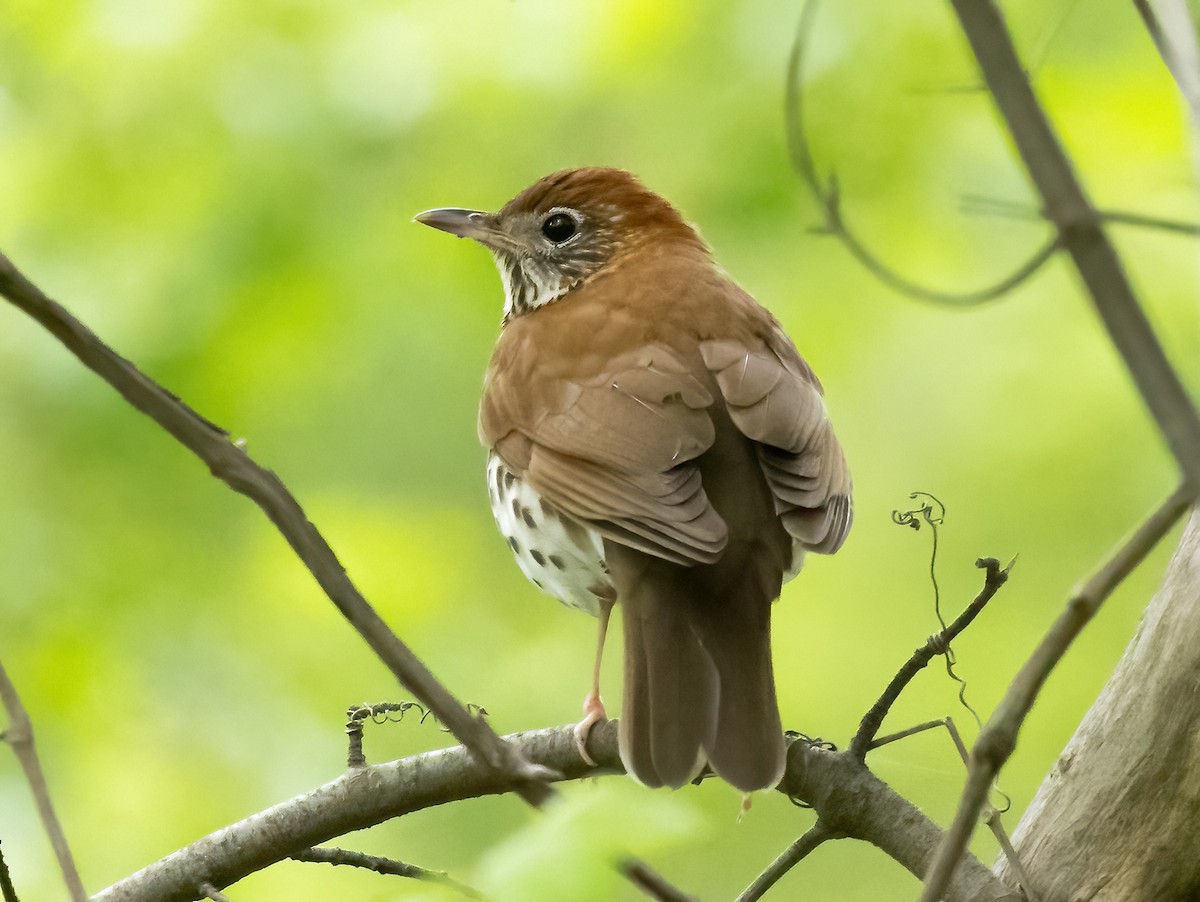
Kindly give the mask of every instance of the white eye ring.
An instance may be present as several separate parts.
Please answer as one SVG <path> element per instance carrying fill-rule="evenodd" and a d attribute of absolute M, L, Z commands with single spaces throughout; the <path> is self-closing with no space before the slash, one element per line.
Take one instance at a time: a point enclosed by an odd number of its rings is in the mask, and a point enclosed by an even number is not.
<path fill-rule="evenodd" d="M 542 221 L 540 228 L 541 233 L 547 240 L 556 245 L 561 245 L 569 241 L 578 234 L 582 218 L 577 212 L 568 208 L 555 207 L 550 210 Z"/>

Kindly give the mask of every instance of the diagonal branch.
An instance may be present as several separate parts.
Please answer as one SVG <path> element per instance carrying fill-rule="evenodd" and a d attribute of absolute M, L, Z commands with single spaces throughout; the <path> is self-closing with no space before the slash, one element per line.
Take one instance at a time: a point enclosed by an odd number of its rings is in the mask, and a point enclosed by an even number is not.
<path fill-rule="evenodd" d="M 10 872 L 4 858 L 2 849 L 0 849 L 0 899 L 4 902 L 19 902 L 17 894 L 11 878 Z"/>
<path fill-rule="evenodd" d="M 548 774 L 530 766 L 480 719 L 471 715 L 385 623 L 349 578 L 335 553 L 279 478 L 256 463 L 218 427 L 200 415 L 108 347 L 98 336 L 33 284 L 9 260 L 0 253 L 0 294 L 51 332 L 74 355 L 118 391 L 134 407 L 154 420 L 207 465 L 213 475 L 255 502 L 274 523 L 335 605 L 404 687 L 435 713 L 459 740 L 489 766 L 518 780 L 517 790 L 530 804 L 540 805 L 553 793 L 544 782 Z"/>
<path fill-rule="evenodd" d="M 8 719 L 8 727 L 0 733 L 0 739 L 10 745 L 24 772 L 45 830 L 55 854 L 72 901 L 82 902 L 87 896 L 64 832 L 51 800 L 47 783 L 36 751 L 32 723 L 15 687 L 0 663 L 0 699 Z M 0 866 L 0 886 L 4 886 L 8 878 L 7 870 Z M 8 900 L 11 883 L 7 883 L 4 898 Z"/>
<path fill-rule="evenodd" d="M 826 827 L 819 818 L 816 823 L 785 850 L 736 898 L 735 902 L 755 902 L 762 897 L 792 868 L 823 843 L 840 837 Z"/>
<path fill-rule="evenodd" d="M 204 418 L 106 345 L 97 335 L 27 279 L 4 255 L 0 253 L 0 293 L 59 339 L 80 361 L 116 389 L 131 405 L 151 418 L 208 465 L 212 474 L 256 503 L 278 529 L 337 608 L 402 684 L 495 776 L 532 806 L 539 807 L 556 794 L 547 781 L 558 776 L 541 766 L 531 765 L 516 748 L 502 740 L 480 716 L 475 716 L 456 699 L 382 619 L 350 579 L 332 549 L 279 478 L 255 462 L 242 448 L 229 440 L 227 432 Z M 641 867 L 636 861 L 627 866 Z"/>
<path fill-rule="evenodd" d="M 696 898 L 681 891 L 644 863 L 631 858 L 627 858 L 618 863 L 618 868 L 631 882 L 651 898 L 664 902 L 696 902 Z"/>
<path fill-rule="evenodd" d="M 1146 519 L 1072 598 L 1008 688 L 1004 697 L 979 735 L 970 757 L 967 782 L 953 823 L 943 840 L 928 875 L 922 902 L 936 902 L 942 898 L 955 865 L 963 854 L 994 779 L 1015 748 L 1017 734 L 1045 681 L 1072 643 L 1116 587 L 1145 557 L 1194 501 L 1194 492 L 1183 485 Z"/>
<path fill-rule="evenodd" d="M 1179 378 L 1169 362 L 1133 292 L 1130 281 L 1104 228 L 1102 217 L 1090 201 L 1039 102 L 1020 63 L 998 7 L 992 0 L 951 0 L 988 85 L 1035 186 L 1042 197 L 1046 217 L 1055 224 L 1062 247 L 1068 251 L 1113 342 L 1123 358 L 1147 406 L 1164 435 L 1188 484 L 1200 489 L 1200 417 Z"/>

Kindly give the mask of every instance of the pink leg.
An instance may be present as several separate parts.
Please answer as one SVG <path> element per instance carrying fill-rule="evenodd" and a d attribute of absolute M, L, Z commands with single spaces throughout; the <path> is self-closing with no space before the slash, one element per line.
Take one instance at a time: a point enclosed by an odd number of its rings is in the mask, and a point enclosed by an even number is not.
<path fill-rule="evenodd" d="M 574 727 L 574 738 L 581 757 L 587 764 L 595 766 L 595 762 L 586 751 L 586 741 L 593 725 L 606 719 L 606 712 L 600 694 L 600 678 L 602 658 L 606 635 L 613 602 L 603 600 L 600 604 L 598 638 L 591 690 L 586 697 L 583 704 L 584 718 Z"/>

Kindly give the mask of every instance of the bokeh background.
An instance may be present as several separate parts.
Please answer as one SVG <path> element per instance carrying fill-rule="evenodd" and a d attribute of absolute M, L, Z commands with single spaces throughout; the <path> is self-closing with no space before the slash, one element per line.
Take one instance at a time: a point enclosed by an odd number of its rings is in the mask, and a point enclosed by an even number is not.
<path fill-rule="evenodd" d="M 492 208 L 555 168 L 597 163 L 633 169 L 698 223 L 724 266 L 780 318 L 821 377 L 855 476 L 857 525 L 840 555 L 813 560 L 776 607 L 776 662 L 785 725 L 843 744 L 889 677 L 936 626 L 928 570 L 931 535 L 892 525 L 912 491 L 933 492 L 947 504 L 938 571 L 945 609 L 955 613 L 980 586 L 976 556 L 1020 557 L 1011 582 L 956 647 L 969 698 L 986 716 L 1076 583 L 1173 486 L 1174 468 L 1067 264 L 1058 260 L 1005 300 L 964 311 L 915 302 L 882 287 L 816 226 L 821 216 L 786 161 L 783 73 L 800 5 L 772 1 L 270 0 L 6 0 L 0 11 L 0 248 L 118 350 L 235 436 L 291 486 L 373 604 L 461 699 L 485 706 L 499 732 L 571 722 L 587 687 L 594 622 L 541 596 L 516 569 L 488 513 L 474 413 L 501 306 L 500 282 L 483 250 L 411 223 L 414 212 L 443 204 Z M 0 654 L 34 718 L 43 761 L 87 886 L 94 891 L 214 829 L 329 780 L 343 768 L 346 705 L 405 696 L 331 607 L 265 519 L 13 308 L 0 304 Z M 823 171 L 837 170 L 848 218 L 891 266 L 940 289 L 981 287 L 1015 268 L 1047 235 L 948 5 L 841 1 L 821 8 L 806 76 L 812 144 Z M 736 792 L 715 782 L 668 795 L 613 777 L 566 787 L 567 805 L 547 821 L 510 796 L 420 812 L 342 843 L 451 873 L 499 899 L 636 899 L 605 864 L 621 849 L 643 856 L 683 887 L 712 899 L 731 897 L 813 820 L 781 797 L 762 797 L 740 825 Z M 1131 5 L 1123 0 L 1053 3 L 1005 3 L 1023 57 L 1094 197 L 1104 207 L 1192 219 L 1195 189 L 1182 106 Z M 1174 545 L 1174 534 L 1110 603 L 1053 675 L 1002 778 L 1015 821 L 1121 653 Z M 1194 241 L 1187 238 L 1124 227 L 1113 232 L 1151 317 L 1189 386 L 1200 386 Z M 777 898 L 913 899 L 917 882 L 875 849 L 846 842 L 826 845 L 776 889 Z M 232 889 L 237 899 L 455 898 L 419 883 L 287 862 Z M 945 733 L 930 733 L 874 753 L 872 767 L 937 820 L 948 822 L 964 775 Z M 59 898 L 61 888 L 16 761 L 0 753 L 0 841 L 23 899 Z M 895 729 L 949 713 L 974 737 L 953 685 L 936 665 L 920 676 L 887 721 Z M 449 744 L 433 724 L 409 721 L 368 731 L 367 753 L 378 762 Z M 1017 218 L 964 211 L 969 194 L 1026 205 Z M 605 694 L 619 700 L 618 655 L 609 656 Z M 990 861 L 996 846 L 982 834 L 974 849 Z"/>

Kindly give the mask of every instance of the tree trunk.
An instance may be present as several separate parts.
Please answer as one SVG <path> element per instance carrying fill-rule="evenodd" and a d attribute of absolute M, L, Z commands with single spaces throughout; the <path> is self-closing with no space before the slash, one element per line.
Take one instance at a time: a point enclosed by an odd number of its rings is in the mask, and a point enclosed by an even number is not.
<path fill-rule="evenodd" d="M 1147 607 L 1140 626 L 1113 675 L 1046 778 L 1015 832 L 1014 843 L 1039 902 L 1086 900 L 1167 902 L 1200 899 L 1200 513 L 1194 511 L 1160 588 Z M 996 868 L 1004 879 L 1016 883 L 1011 870 L 1003 860 Z"/>

